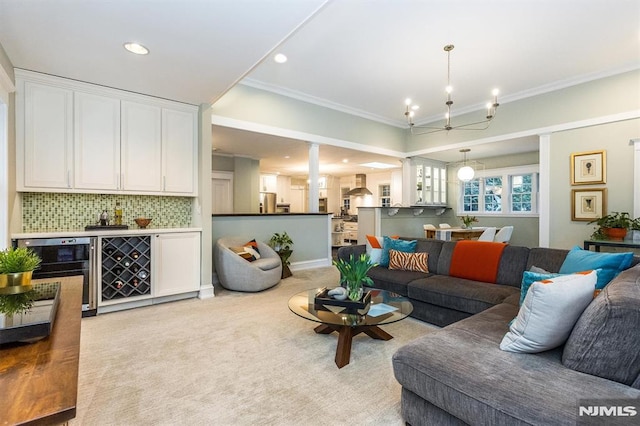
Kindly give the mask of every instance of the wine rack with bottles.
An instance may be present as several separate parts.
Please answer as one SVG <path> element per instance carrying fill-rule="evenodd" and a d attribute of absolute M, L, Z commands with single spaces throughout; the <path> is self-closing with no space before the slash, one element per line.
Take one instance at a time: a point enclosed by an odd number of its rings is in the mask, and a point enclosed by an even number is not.
<path fill-rule="evenodd" d="M 133 236 L 126 237 L 102 238 L 101 256 L 102 260 L 102 286 L 101 291 L 102 301 L 114 300 L 138 296 L 151 295 L 151 259 L 150 236 Z"/>

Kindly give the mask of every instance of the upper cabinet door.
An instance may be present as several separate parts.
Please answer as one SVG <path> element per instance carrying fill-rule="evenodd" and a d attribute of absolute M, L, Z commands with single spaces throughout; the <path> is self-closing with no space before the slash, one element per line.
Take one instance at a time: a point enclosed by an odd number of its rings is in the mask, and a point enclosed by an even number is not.
<path fill-rule="evenodd" d="M 76 189 L 116 190 L 121 189 L 120 163 L 120 100 L 116 98 L 79 92 L 74 92 L 75 108 L 74 123 L 75 173 L 74 180 Z"/>
<path fill-rule="evenodd" d="M 161 125 L 162 109 L 157 106 L 127 101 L 121 101 L 121 124 L 122 128 L 121 137 L 121 163 L 123 184 L 121 188 L 127 191 L 160 192 L 162 188 L 162 148 Z"/>
<path fill-rule="evenodd" d="M 197 160 L 196 149 L 196 118 L 195 113 L 184 111 L 163 108 L 162 112 L 163 178 L 163 192 L 190 195 L 196 195 L 197 191 L 196 180 Z"/>
<path fill-rule="evenodd" d="M 23 156 L 22 161 L 18 160 L 18 189 L 47 188 L 70 188 L 72 184 L 73 138 L 73 91 L 37 83 L 24 82 L 24 117 L 17 113 L 18 120 L 25 120 L 18 127 L 18 134 L 23 133 L 19 139 L 24 140 L 23 146 L 18 145 L 18 154 Z"/>

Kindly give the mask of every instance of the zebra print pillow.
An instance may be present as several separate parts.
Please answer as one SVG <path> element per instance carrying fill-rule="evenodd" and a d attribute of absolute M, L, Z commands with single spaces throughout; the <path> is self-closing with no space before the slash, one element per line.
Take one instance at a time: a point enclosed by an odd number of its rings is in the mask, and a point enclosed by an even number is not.
<path fill-rule="evenodd" d="M 389 265 L 388 269 L 393 270 L 391 269 L 413 271 L 428 273 L 429 272 L 427 263 L 428 257 L 428 253 L 424 252 L 410 253 L 403 252 L 391 249 L 389 252 Z"/>

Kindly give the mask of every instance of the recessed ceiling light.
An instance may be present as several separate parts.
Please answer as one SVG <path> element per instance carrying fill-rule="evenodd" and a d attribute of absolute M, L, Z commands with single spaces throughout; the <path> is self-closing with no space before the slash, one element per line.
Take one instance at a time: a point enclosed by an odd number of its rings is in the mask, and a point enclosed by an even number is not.
<path fill-rule="evenodd" d="M 349 161 L 349 160 L 345 158 L 345 159 L 342 160 L 343 163 L 348 163 Z"/>
<path fill-rule="evenodd" d="M 132 53 L 140 55 L 145 55 L 149 53 L 149 50 L 144 46 L 138 43 L 132 42 L 128 42 L 123 45 L 125 49 Z"/>
<path fill-rule="evenodd" d="M 274 61 L 281 64 L 286 62 L 287 60 L 287 56 L 281 53 L 279 53 L 274 56 Z"/>

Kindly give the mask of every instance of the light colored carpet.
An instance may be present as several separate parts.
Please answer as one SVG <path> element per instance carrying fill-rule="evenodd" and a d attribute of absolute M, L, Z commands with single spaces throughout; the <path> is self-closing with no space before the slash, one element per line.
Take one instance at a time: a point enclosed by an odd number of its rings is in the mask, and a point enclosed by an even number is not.
<path fill-rule="evenodd" d="M 337 334 L 319 335 L 312 330 L 317 324 L 299 317 L 288 310 L 287 302 L 290 296 L 305 289 L 336 285 L 339 273 L 332 267 L 297 272 L 273 288 L 259 293 L 237 293 L 216 289 L 216 297 L 206 300 L 192 299 L 113 313 L 82 319 L 80 370 L 77 417 L 69 425 L 396 425 L 404 425 L 400 413 L 400 387 L 393 376 L 391 358 L 394 352 L 404 344 L 435 329 L 430 325 L 410 318 L 382 327 L 395 338 L 388 341 L 375 340 L 363 334 L 354 338 L 350 364 L 338 370 L 334 362 Z"/>

